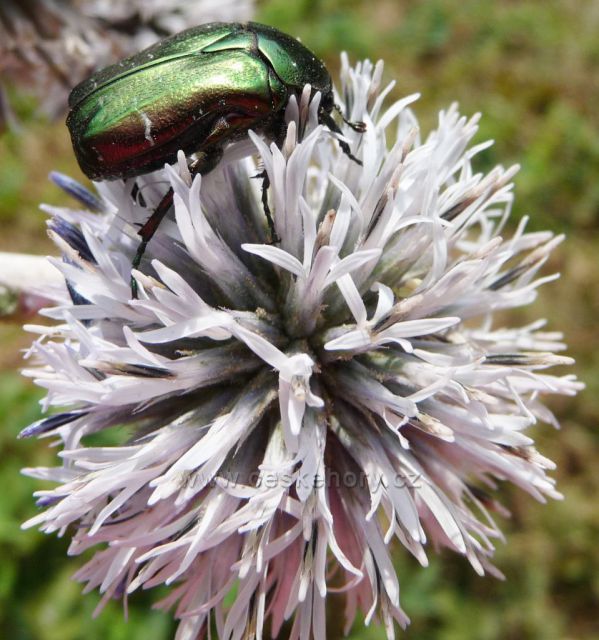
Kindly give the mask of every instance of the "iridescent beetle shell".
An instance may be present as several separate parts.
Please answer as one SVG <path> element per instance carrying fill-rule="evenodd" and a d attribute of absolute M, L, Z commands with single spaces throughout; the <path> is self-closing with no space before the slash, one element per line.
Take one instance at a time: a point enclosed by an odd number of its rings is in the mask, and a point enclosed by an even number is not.
<path fill-rule="evenodd" d="M 76 155 L 83 172 L 91 179 L 111 179 L 132 177 L 161 168 L 166 163 L 173 163 L 180 148 L 187 154 L 203 152 L 217 160 L 221 149 L 226 143 L 244 136 L 251 129 L 262 132 L 273 140 L 284 130 L 284 109 L 292 94 L 299 95 L 307 83 L 322 94 L 321 114 L 328 117 L 334 105 L 331 79 L 326 67 L 313 53 L 292 37 L 271 27 L 254 23 L 210 23 L 187 30 L 168 38 L 137 54 L 97 72 L 74 88 L 69 99 L 70 110 L 67 121 Z"/>

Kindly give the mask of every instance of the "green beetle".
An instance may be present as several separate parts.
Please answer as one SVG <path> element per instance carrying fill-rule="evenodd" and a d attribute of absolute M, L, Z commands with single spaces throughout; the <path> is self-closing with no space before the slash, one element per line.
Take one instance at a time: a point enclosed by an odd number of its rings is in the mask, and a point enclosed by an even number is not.
<path fill-rule="evenodd" d="M 272 27 L 255 23 L 209 23 L 187 30 L 166 39 L 131 57 L 97 72 L 74 88 L 70 95 L 67 122 L 75 152 L 82 171 L 93 180 L 135 177 L 174 162 L 179 149 L 196 158 L 189 166 L 193 173 L 207 173 L 216 166 L 227 143 L 243 137 L 252 129 L 279 143 L 285 138 L 285 108 L 292 94 L 299 97 L 306 83 L 321 94 L 319 121 L 335 132 L 341 133 L 330 112 L 335 108 L 330 74 L 324 65 L 313 53 L 292 37 Z M 137 268 L 147 244 L 172 203 L 173 191 L 169 190 L 148 221 L 139 231 L 142 241 L 133 264 Z M 273 237 L 274 229 L 267 203 L 268 176 L 263 172 L 263 202 Z M 343 151 L 356 161 L 345 141 L 339 141 Z M 358 131 L 364 131 L 363 123 L 347 123 Z"/>

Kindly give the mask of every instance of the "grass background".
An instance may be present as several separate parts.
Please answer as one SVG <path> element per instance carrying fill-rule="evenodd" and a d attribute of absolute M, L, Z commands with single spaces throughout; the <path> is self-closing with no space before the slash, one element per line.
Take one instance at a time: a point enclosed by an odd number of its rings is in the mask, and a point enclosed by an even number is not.
<path fill-rule="evenodd" d="M 568 234 L 544 272 L 561 271 L 562 279 L 543 288 L 534 307 L 515 311 L 508 321 L 522 323 L 546 316 L 552 329 L 564 329 L 577 372 L 588 388 L 575 399 L 557 399 L 550 402 L 563 424 L 559 433 L 542 424 L 532 430 L 541 451 L 559 464 L 556 475 L 566 500 L 542 506 L 515 489 L 501 488 L 501 497 L 513 516 L 502 523 L 508 542 L 497 549 L 496 563 L 507 576 L 507 582 L 477 577 L 464 560 L 447 554 L 431 558 L 431 566 L 424 571 L 399 548 L 396 555 L 403 605 L 414 622 L 403 637 L 413 640 L 540 640 L 599 639 L 598 605 L 599 601 L 599 473 L 599 344 L 599 110 L 599 3 L 582 0 L 495 1 L 485 0 L 272 0 L 260 3 L 257 18 L 298 36 L 324 59 L 335 74 L 340 49 L 347 50 L 353 61 L 365 57 L 386 60 L 386 80 L 397 79 L 393 97 L 419 91 L 423 96 L 415 108 L 425 133 L 434 124 L 438 110 L 457 100 L 464 114 L 484 113 L 477 141 L 493 138 L 497 143 L 480 157 L 476 168 L 488 171 L 493 165 L 520 162 L 512 229 L 523 214 L 531 215 L 530 228 L 548 228 Z M 19 327 L 4 321 L 0 331 L 0 638 L 19 640 L 167 640 L 175 628 L 167 615 L 149 610 L 155 594 L 138 594 L 131 599 L 129 622 L 124 621 L 120 603 L 111 603 L 99 618 L 91 619 L 98 595 L 80 596 L 81 587 L 69 579 L 82 560 L 66 557 L 67 540 L 19 529 L 21 522 L 36 513 L 31 495 L 37 483 L 18 474 L 21 466 L 54 465 L 55 453 L 45 442 L 15 441 L 18 431 L 37 417 L 40 392 L 18 376 L 22 349 L 31 341 Z M 52 168 L 80 177 L 63 124 L 39 120 L 29 99 L 14 95 L 23 130 L 0 137 L 0 250 L 51 253 L 38 203 L 67 204 L 63 195 L 46 178 Z M 385 637 L 381 629 L 355 627 L 350 637 L 363 640 Z M 342 603 L 331 601 L 331 628 Z"/>

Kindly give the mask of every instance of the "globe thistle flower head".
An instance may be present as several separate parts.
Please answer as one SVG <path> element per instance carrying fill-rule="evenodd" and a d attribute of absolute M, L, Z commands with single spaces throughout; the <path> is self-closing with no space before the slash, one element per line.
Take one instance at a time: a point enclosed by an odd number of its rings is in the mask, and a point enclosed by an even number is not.
<path fill-rule="evenodd" d="M 561 497 L 547 473 L 554 465 L 535 451 L 528 429 L 537 421 L 556 422 L 541 400 L 548 393 L 571 395 L 580 387 L 573 376 L 556 376 L 545 370 L 572 360 L 552 353 L 563 349 L 560 333 L 545 331 L 543 321 L 517 328 L 497 328 L 494 313 L 532 303 L 539 285 L 555 278 L 537 274 L 560 239 L 549 232 L 525 232 L 525 218 L 509 239 L 500 237 L 511 209 L 514 167 L 475 174 L 471 162 L 488 144 L 471 145 L 479 117 L 461 117 L 455 105 L 440 113 L 437 128 L 422 141 L 409 97 L 385 106 L 391 86 L 381 87 L 382 63 L 351 66 L 343 57 L 340 93 L 348 119 L 366 122 L 365 134 L 346 128 L 343 135 L 362 165 L 343 154 L 333 133 L 318 124 L 319 96 L 307 90 L 286 108 L 287 134 L 281 149 L 255 135 L 228 148 L 220 165 L 208 175 L 191 178 L 185 160 L 136 181 L 99 183 L 96 197 L 61 175 L 54 178 L 80 202 L 77 210 L 49 208 L 51 233 L 64 256 L 55 262 L 69 286 L 45 312 L 56 324 L 29 327 L 40 335 L 31 349 L 29 375 L 48 392 L 43 406 L 60 411 L 26 428 L 22 436 L 44 435 L 60 441 L 62 466 L 25 471 L 59 486 L 37 493 L 42 512 L 25 524 L 60 533 L 73 526 L 72 555 L 101 546 L 76 577 L 109 599 L 165 584 L 172 590 L 160 604 L 181 619 L 177 639 L 192 639 L 215 628 L 219 638 L 276 636 L 288 619 L 290 638 L 326 637 L 325 604 L 328 593 L 344 594 L 347 632 L 358 612 L 385 625 L 388 637 L 407 624 L 389 546 L 395 538 L 425 567 L 428 548 L 446 547 L 466 557 L 478 573 L 501 574 L 490 564 L 494 539 L 502 537 L 490 513 L 501 508 L 490 495 L 497 479 L 513 482 L 539 500 Z M 170 185 L 174 191 L 174 210 L 151 241 L 138 271 L 139 298 L 131 300 L 130 271 L 138 240 L 135 233 Z M 278 241 L 272 243 L 255 176 L 263 167 L 270 179 L 269 202 Z M 121 440 L 118 446 L 98 446 L 89 440 L 114 426 Z"/>

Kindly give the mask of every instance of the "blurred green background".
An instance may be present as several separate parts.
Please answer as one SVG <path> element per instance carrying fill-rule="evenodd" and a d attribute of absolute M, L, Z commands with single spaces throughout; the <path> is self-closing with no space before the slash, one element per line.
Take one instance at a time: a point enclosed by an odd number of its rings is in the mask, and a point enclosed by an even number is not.
<path fill-rule="evenodd" d="M 509 322 L 525 323 L 539 317 L 549 318 L 549 328 L 564 330 L 579 375 L 588 388 L 575 399 L 554 399 L 550 404 L 563 425 L 560 433 L 543 424 L 533 430 L 541 451 L 557 462 L 559 487 L 567 499 L 543 506 L 508 486 L 499 493 L 513 517 L 501 523 L 508 541 L 497 549 L 496 562 L 508 581 L 477 577 L 462 557 L 431 555 L 431 567 L 424 570 L 399 548 L 396 555 L 403 605 L 413 622 L 403 636 L 411 640 L 599 639 L 599 472 L 599 330 L 599 109 L 599 3 L 585 0 L 492 1 L 488 0 L 295 0 L 274 0 L 260 3 L 257 18 L 298 36 L 325 59 L 333 73 L 339 66 L 338 51 L 347 49 L 353 62 L 364 57 L 386 60 L 386 80 L 397 79 L 394 98 L 417 91 L 423 94 L 415 109 L 425 134 L 435 122 L 437 111 L 455 100 L 467 116 L 481 110 L 483 117 L 477 140 L 496 139 L 495 145 L 478 158 L 477 169 L 488 170 L 497 163 L 523 165 L 516 179 L 516 203 L 511 228 L 523 214 L 531 214 L 530 228 L 566 232 L 568 241 L 559 247 L 544 273 L 562 272 L 562 279 L 543 288 L 536 304 L 511 315 Z M 16 324 L 0 323 L 0 447 L 0 638 L 14 640 L 167 640 L 175 630 L 169 616 L 149 609 L 156 594 L 139 594 L 131 599 L 129 621 L 125 623 L 120 602 L 111 603 L 99 618 L 91 620 L 98 594 L 80 595 L 81 587 L 69 579 L 83 560 L 66 557 L 67 540 L 20 530 L 20 523 L 36 512 L 31 495 L 37 483 L 18 474 L 22 466 L 53 465 L 56 452 L 43 441 L 15 441 L 18 431 L 38 416 L 40 392 L 18 376 L 21 351 L 31 340 Z M 38 203 L 67 204 L 66 198 L 46 178 L 52 168 L 80 178 L 63 123 L 51 124 L 37 117 L 31 99 L 12 95 L 23 130 L 0 137 L 0 250 L 52 253 Z M 384 638 L 382 629 L 354 627 L 352 639 Z M 342 603 L 331 600 L 332 618 Z"/>

